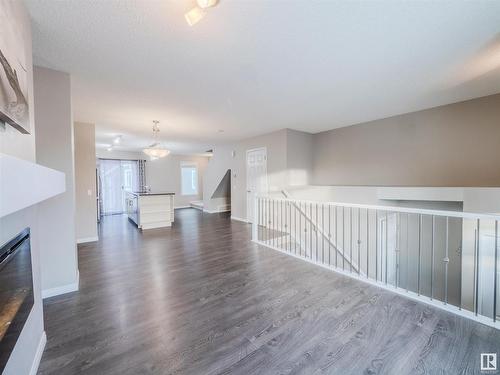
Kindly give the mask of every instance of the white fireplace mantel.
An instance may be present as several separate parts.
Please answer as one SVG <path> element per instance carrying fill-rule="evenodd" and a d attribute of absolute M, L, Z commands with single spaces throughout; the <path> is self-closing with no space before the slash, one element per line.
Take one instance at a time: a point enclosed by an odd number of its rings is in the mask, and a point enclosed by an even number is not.
<path fill-rule="evenodd" d="M 33 205 L 66 191 L 65 180 L 65 174 L 59 171 L 42 166 L 35 163 L 20 159 L 4 154 L 0 154 L 0 218 Z"/>

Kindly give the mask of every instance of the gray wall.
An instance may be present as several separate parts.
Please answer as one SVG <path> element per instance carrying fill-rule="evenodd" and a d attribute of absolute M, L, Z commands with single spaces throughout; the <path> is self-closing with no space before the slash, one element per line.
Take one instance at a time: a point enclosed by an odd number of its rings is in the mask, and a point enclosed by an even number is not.
<path fill-rule="evenodd" d="M 30 226 L 32 236 L 31 247 L 35 302 L 32 310 L 6 366 L 4 375 L 21 375 L 28 374 L 32 368 L 34 359 L 44 331 L 41 293 L 39 233 L 37 214 L 37 207 L 33 206 L 9 215 L 0 219 L 0 244 L 4 243 L 25 228 Z M 31 135 L 21 135 L 18 131 L 7 125 L 0 124 L 0 152 L 33 162 L 35 162 L 35 133 L 33 97 L 29 95 Z M 12 23 L 18 27 L 25 45 L 19 47 L 24 48 L 27 59 L 28 79 L 28 91 L 33 94 L 33 82 L 31 36 L 30 18 L 24 7 L 23 3 L 4 0 L 0 0 L 0 6 Z M 0 188 L 7 181 L 0 175 Z"/>
<path fill-rule="evenodd" d="M 332 130 L 314 135 L 313 172 L 313 184 L 318 185 L 435 186 L 500 186 L 500 94 L 375 121 Z"/>
<path fill-rule="evenodd" d="M 314 135 L 308 133 L 287 129 L 286 128 L 287 140 L 287 172 L 288 176 L 287 185 L 292 186 L 298 186 L 307 185 L 312 183 L 313 156 L 314 150 Z"/>
<path fill-rule="evenodd" d="M 75 148 L 75 189 L 76 211 L 76 235 L 77 241 L 85 241 L 97 239 L 97 215 L 96 192 L 96 171 L 95 136 L 95 125 L 91 124 L 74 122 Z"/>
<path fill-rule="evenodd" d="M 42 281 L 42 289 L 44 294 L 69 288 L 78 283 L 78 275 L 75 226 L 74 152 L 73 129 L 71 101 L 71 83 L 69 74 L 35 66 L 34 73 L 35 120 L 37 129 L 36 146 L 37 163 L 64 172 L 66 176 L 66 192 L 41 203 L 39 207 L 40 221 L 39 220 Z"/>

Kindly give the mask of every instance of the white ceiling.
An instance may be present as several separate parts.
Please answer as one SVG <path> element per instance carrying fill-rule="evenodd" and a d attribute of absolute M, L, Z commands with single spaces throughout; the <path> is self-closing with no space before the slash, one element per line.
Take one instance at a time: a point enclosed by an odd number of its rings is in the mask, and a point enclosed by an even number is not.
<path fill-rule="evenodd" d="M 141 148 L 151 141 L 151 120 L 160 119 L 161 135 L 171 149 L 176 153 L 202 152 L 218 143 L 261 134 L 286 127 L 311 132 L 316 132 L 500 92 L 500 1 L 293 1 L 221 0 L 198 25 L 189 28 L 182 14 L 192 6 L 193 0 L 150 1 L 26 0 L 33 19 L 35 64 L 71 73 L 73 77 L 74 120 L 96 123 L 98 144 L 110 143 L 114 135 L 123 134 L 125 149 Z"/>

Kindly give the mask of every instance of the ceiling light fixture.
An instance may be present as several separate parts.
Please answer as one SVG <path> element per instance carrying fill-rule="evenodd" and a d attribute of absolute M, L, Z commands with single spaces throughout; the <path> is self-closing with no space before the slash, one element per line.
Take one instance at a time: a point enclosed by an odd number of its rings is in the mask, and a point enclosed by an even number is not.
<path fill-rule="evenodd" d="M 122 135 L 118 135 L 113 141 L 114 144 L 120 144 L 122 140 L 123 135 L 122 137 Z"/>
<path fill-rule="evenodd" d="M 154 143 L 152 144 L 148 147 L 144 149 L 143 148 L 143 152 L 151 158 L 151 160 L 155 160 L 159 158 L 165 157 L 170 154 L 170 151 L 164 148 L 162 148 L 160 143 L 157 138 L 158 138 L 158 133 L 160 132 L 159 125 L 159 121 L 155 120 L 153 122 L 153 133 Z"/>
<path fill-rule="evenodd" d="M 184 15 L 187 23 L 191 26 L 195 25 L 197 23 L 204 17 L 206 13 L 203 9 L 196 6 Z"/>
<path fill-rule="evenodd" d="M 216 5 L 218 1 L 216 0 L 198 0 L 196 1 L 198 6 L 203 9 L 215 6 Z"/>
<path fill-rule="evenodd" d="M 185 18 L 187 23 L 192 26 L 199 22 L 206 14 L 206 9 L 213 7 L 218 4 L 218 0 L 196 0 L 197 5 L 192 8 L 192 9 L 185 13 Z"/>

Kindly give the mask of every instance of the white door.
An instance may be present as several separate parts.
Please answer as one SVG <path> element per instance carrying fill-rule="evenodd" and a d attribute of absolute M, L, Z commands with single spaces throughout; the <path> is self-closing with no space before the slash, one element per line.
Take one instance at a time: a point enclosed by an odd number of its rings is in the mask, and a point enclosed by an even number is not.
<path fill-rule="evenodd" d="M 247 176 L 247 220 L 249 223 L 253 223 L 254 213 L 254 200 L 256 195 L 259 194 L 266 193 L 268 188 L 267 179 L 267 153 L 266 148 L 258 148 L 260 149 L 248 150 L 247 153 L 247 160 L 246 164 Z"/>

